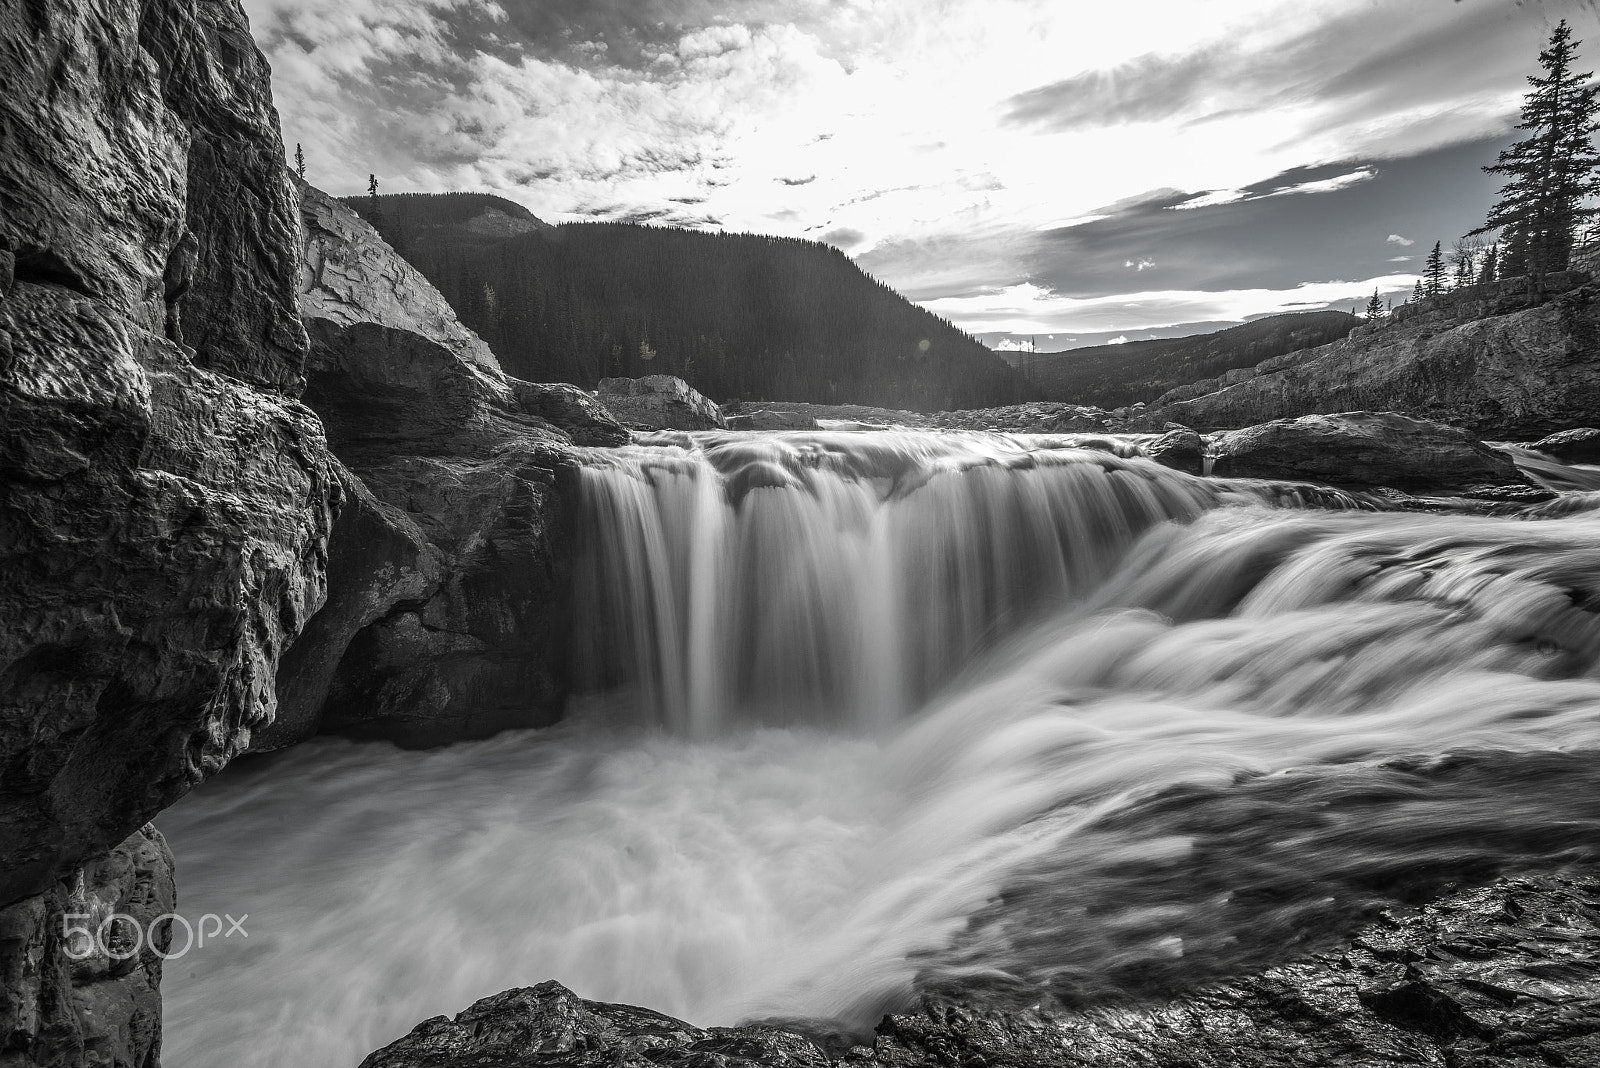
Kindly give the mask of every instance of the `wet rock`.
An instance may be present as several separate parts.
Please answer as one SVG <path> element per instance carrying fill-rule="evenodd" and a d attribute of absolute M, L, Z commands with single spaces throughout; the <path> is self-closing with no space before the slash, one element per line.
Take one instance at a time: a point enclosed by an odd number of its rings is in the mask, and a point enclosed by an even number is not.
<path fill-rule="evenodd" d="M 1579 428 L 1555 433 L 1529 445 L 1527 447 L 1546 454 L 1564 463 L 1587 464 L 1600 464 L 1600 429 L 1590 428 Z"/>
<path fill-rule="evenodd" d="M 1204 474 L 1205 463 L 1205 441 L 1197 432 L 1185 428 L 1169 430 L 1159 438 L 1144 447 L 1145 454 L 1156 462 L 1173 469 L 1196 475 Z"/>
<path fill-rule="evenodd" d="M 1508 456 L 1490 448 L 1462 429 L 1391 413 L 1351 412 L 1279 420 L 1220 435 L 1211 443 L 1212 474 L 1218 477 L 1298 479 L 1348 486 L 1382 486 L 1442 492 L 1476 489 L 1483 486 L 1520 485 L 1525 482 Z"/>
<path fill-rule="evenodd" d="M 598 389 L 599 400 L 621 423 L 645 429 L 704 430 L 726 428 L 727 424 L 720 408 L 681 379 L 668 375 L 651 375 L 640 378 L 610 378 L 601 380 Z"/>
<path fill-rule="evenodd" d="M 730 414 L 725 418 L 729 430 L 752 431 L 813 430 L 819 427 L 815 418 L 804 412 L 745 406 L 735 414 Z"/>
<path fill-rule="evenodd" d="M 1208 380 L 1170 391 L 1153 404 L 1138 426 L 1153 430 L 1169 419 L 1202 429 L 1234 428 L 1302 415 L 1357 410 L 1384 410 L 1447 423 L 1493 439 L 1523 440 L 1589 422 L 1600 407 L 1600 362 L 1593 357 L 1600 334 L 1600 287 L 1588 285 L 1586 274 L 1547 275 L 1541 292 L 1527 277 L 1470 286 L 1399 309 L 1381 323 L 1359 328 L 1346 339 L 1270 359 L 1222 379 Z"/>

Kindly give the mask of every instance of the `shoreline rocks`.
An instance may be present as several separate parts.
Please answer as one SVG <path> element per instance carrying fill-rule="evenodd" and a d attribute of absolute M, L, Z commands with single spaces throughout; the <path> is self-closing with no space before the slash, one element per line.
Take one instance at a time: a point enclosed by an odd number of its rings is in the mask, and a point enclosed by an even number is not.
<path fill-rule="evenodd" d="M 721 408 L 677 377 L 660 374 L 636 378 L 607 378 L 599 381 L 597 396 L 600 403 L 620 422 L 639 429 L 698 430 L 727 429 L 728 425 Z"/>
<path fill-rule="evenodd" d="M 1528 1065 L 1600 1063 L 1600 876 L 1587 872 L 1505 879 L 1448 896 L 1419 910 L 1387 912 L 1337 952 L 1310 955 L 1246 976 L 1202 987 L 1164 1003 L 1080 1011 L 999 1011 L 928 997 L 916 1010 L 885 1016 L 868 1045 L 828 1038 L 828 1025 L 751 1024 L 728 1028 L 699 1028 L 646 1009 L 586 1001 L 553 981 L 484 998 L 452 1019 L 436 1016 L 364 1060 L 360 1068 L 471 1068 L 491 1064 L 522 1068 L 604 1066 L 792 1065 L 807 1068 L 923 1068 L 927 1066 L 1024 1065 L 1040 1068 L 1192 1068 L 1198 1064 L 1250 1068 L 1296 1064 L 1357 1068 L 1390 1064 L 1520 1068 Z"/>

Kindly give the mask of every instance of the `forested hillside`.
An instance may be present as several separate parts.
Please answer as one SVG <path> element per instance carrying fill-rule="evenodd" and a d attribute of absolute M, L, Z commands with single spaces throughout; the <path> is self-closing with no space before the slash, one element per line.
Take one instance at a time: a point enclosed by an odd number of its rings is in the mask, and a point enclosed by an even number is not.
<path fill-rule="evenodd" d="M 1317 346 L 1345 336 L 1362 320 L 1345 312 L 1323 311 L 1271 316 L 1214 333 L 1067 350 L 1062 352 L 1017 354 L 1026 378 L 1048 399 L 1111 408 L 1152 401 L 1173 387 L 1217 376 L 1230 369 L 1253 366 L 1263 360 L 1295 350 Z"/>
<path fill-rule="evenodd" d="M 535 381 L 569 381 L 591 388 L 602 377 L 674 373 L 714 399 L 755 398 L 837 403 L 849 402 L 923 410 L 1003 405 L 1036 396 L 1018 372 L 968 335 L 868 276 L 839 250 L 816 242 L 747 234 L 721 234 L 613 223 L 546 225 L 511 202 L 479 194 L 355 197 L 347 200 L 438 287 L 466 324 L 483 336 L 511 375 Z"/>

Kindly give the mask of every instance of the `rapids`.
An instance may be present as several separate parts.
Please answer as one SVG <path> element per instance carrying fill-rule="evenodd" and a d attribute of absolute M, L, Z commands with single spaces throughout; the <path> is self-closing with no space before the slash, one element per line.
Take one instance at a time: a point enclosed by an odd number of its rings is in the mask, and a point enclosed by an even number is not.
<path fill-rule="evenodd" d="M 562 725 L 423 753 L 324 739 L 237 765 L 161 817 L 178 859 L 181 912 L 248 914 L 249 939 L 213 943 L 166 965 L 167 1065 L 351 1064 L 420 1021 L 505 988 L 556 977 L 585 997 L 642 1004 L 706 1025 L 770 1016 L 819 1018 L 858 1031 L 925 988 L 972 1000 L 1073 1005 L 1148 997 L 1337 940 L 1379 908 L 1419 899 L 1454 882 L 1594 857 L 1600 839 L 1600 516 L 1590 512 L 1541 521 L 1372 512 L 1332 491 L 1194 479 L 1141 460 L 1131 444 L 1001 434 L 658 435 L 643 446 L 589 453 L 582 471 L 584 546 L 575 574 L 574 673 L 588 691 Z"/>

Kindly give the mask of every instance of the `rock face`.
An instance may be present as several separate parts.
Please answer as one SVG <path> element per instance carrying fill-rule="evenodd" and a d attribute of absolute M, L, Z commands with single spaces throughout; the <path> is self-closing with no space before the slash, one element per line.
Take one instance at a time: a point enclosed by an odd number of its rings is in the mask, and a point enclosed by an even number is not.
<path fill-rule="evenodd" d="M 1141 424 L 1153 430 L 1169 419 L 1201 429 L 1235 428 L 1300 415 L 1353 410 L 1389 410 L 1460 426 L 1486 438 L 1524 440 L 1591 422 L 1600 406 L 1600 287 L 1587 285 L 1584 274 L 1548 275 L 1544 294 L 1525 278 L 1470 286 L 1396 310 L 1388 320 L 1355 329 L 1347 339 L 1273 358 L 1225 377 L 1171 390 L 1150 407 Z"/>
<path fill-rule="evenodd" d="M 598 389 L 599 400 L 621 423 L 644 429 L 705 430 L 727 428 L 722 411 L 716 404 L 696 391 L 681 379 L 667 375 L 652 375 L 636 379 L 620 378 L 601 379 Z"/>
<path fill-rule="evenodd" d="M 930 1000 L 916 1011 L 884 1018 L 871 1044 L 826 1051 L 795 1030 L 761 1025 L 703 1030 L 646 1010 L 582 1001 L 554 982 L 485 998 L 452 1021 L 439 1016 L 364 1061 L 362 1068 L 412 1068 L 752 1064 L 893 1068 L 1011 1065 L 1044 1068 L 1257 1068 L 1304 1065 L 1350 1068 L 1411 1065 L 1499 1068 L 1600 1064 L 1600 879 L 1591 876 L 1508 879 L 1450 897 L 1413 914 L 1386 915 L 1338 953 L 1311 956 L 1243 978 L 1199 989 L 1170 1003 L 1080 1012 L 986 1010 Z"/>
<path fill-rule="evenodd" d="M 282 391 L 301 381 L 306 339 L 294 315 L 294 218 L 266 73 L 237 4 L 43 2 L 0 9 L 0 130 L 0 246 L 14 263 L 14 284 L 0 302 L 0 905 L 44 891 L 62 874 L 110 848 L 238 752 L 275 712 L 273 678 L 280 653 L 323 598 L 323 561 L 336 493 L 318 419 Z"/>
<path fill-rule="evenodd" d="M 0 556 L 0 907 L 0 1064 L 153 1066 L 159 1043 L 158 959 L 67 961 L 59 921 L 88 902 L 142 916 L 171 910 L 171 859 L 146 821 L 243 749 L 276 712 L 274 677 L 281 654 L 324 597 L 324 557 L 338 495 L 319 420 L 297 400 L 307 342 L 295 310 L 296 219 L 265 67 L 236 2 L 0 0 Z"/>
<path fill-rule="evenodd" d="M 1488 447 L 1458 428 L 1390 413 L 1356 412 L 1279 420 L 1220 435 L 1210 446 L 1213 476 L 1305 480 L 1348 486 L 1382 486 L 1442 492 L 1470 490 L 1477 487 L 1521 484 L 1524 480 L 1509 457 Z"/>
<path fill-rule="evenodd" d="M 552 722 L 564 697 L 561 609 L 567 523 L 556 474 L 572 463 L 570 446 L 620 444 L 629 436 L 591 396 L 576 387 L 527 383 L 505 377 L 487 346 L 459 322 L 439 293 L 345 205 L 302 183 L 303 241 L 300 306 L 311 340 L 305 399 L 324 420 L 331 448 L 339 458 L 347 505 L 332 535 L 328 602 L 287 656 L 279 673 L 280 715 L 257 748 L 287 745 L 320 730 L 426 744 Z"/>

